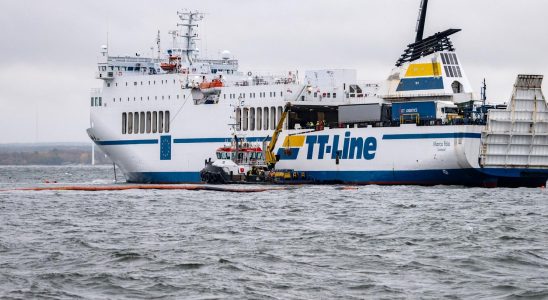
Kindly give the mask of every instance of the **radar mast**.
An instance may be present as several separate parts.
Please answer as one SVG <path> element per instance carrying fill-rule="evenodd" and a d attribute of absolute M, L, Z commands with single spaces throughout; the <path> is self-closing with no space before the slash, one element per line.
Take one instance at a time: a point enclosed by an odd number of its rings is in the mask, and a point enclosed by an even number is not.
<path fill-rule="evenodd" d="M 182 51 L 186 56 L 189 65 L 192 65 L 194 60 L 197 56 L 196 40 L 198 40 L 198 33 L 196 32 L 197 22 L 202 20 L 204 16 L 203 14 L 197 11 L 192 11 L 184 10 L 181 12 L 177 12 L 179 17 L 182 22 L 177 24 L 178 27 L 181 27 L 181 31 L 180 35 L 184 40 Z"/>

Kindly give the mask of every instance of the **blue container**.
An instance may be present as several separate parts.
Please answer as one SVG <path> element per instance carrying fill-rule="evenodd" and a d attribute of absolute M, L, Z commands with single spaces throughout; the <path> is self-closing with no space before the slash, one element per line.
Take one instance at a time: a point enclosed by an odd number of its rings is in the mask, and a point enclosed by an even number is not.
<path fill-rule="evenodd" d="M 393 103 L 392 108 L 392 122 L 399 122 L 402 114 L 404 118 L 415 118 L 418 114 L 419 120 L 436 120 L 436 101 L 429 101 L 427 102 L 411 102 Z"/>

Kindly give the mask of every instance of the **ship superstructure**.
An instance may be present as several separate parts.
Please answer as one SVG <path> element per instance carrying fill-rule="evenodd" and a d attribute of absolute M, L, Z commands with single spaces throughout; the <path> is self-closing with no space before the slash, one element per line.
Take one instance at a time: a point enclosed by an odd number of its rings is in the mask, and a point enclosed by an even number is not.
<path fill-rule="evenodd" d="M 460 30 L 452 29 L 423 38 L 424 22 L 428 0 L 423 0 L 415 42 L 409 45 L 386 80 L 378 83 L 358 81 L 356 70 L 338 69 L 306 71 L 302 79 L 295 70 L 280 74 L 239 71 L 238 60 L 225 50 L 219 59 L 201 58 L 196 47 L 196 26 L 204 17 L 198 12 L 185 11 L 177 13 L 180 19 L 178 29 L 170 32 L 173 38 L 172 47 L 155 57 L 110 57 L 106 46 L 101 49 L 97 78 L 103 80 L 103 88 L 92 91 L 90 137 L 123 171 L 128 181 L 164 183 L 197 182 L 205 159 L 215 158 L 215 150 L 231 140 L 234 133 L 250 142 L 268 142 L 288 101 L 292 104 L 277 150 L 279 167 L 304 172 L 314 182 L 377 184 L 458 184 L 488 186 L 539 186 L 545 184 L 548 174 L 548 109 L 540 88 L 542 76 L 520 76 L 516 83 L 514 95 L 507 108 L 488 106 L 484 100 L 475 99 L 461 61 L 448 37 Z"/>

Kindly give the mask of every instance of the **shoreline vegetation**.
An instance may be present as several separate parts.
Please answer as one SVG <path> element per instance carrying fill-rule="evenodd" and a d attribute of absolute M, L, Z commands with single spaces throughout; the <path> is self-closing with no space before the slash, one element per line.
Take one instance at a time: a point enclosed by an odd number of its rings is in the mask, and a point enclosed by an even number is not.
<path fill-rule="evenodd" d="M 0 165 L 86 165 L 90 165 L 92 161 L 92 148 L 90 144 L 86 143 L 44 143 L 42 144 L 0 144 Z M 112 161 L 96 147 L 95 150 L 95 164 L 99 165 L 106 164 L 112 164 Z"/>

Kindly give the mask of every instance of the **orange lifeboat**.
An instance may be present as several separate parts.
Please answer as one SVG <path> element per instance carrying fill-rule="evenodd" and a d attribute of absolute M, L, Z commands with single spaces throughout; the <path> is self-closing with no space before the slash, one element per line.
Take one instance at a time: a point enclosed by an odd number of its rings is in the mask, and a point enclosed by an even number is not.
<path fill-rule="evenodd" d="M 205 82 L 200 83 L 199 87 L 201 88 L 199 89 L 205 89 L 214 88 L 223 87 L 223 84 L 221 80 L 217 79 L 213 79 L 211 82 L 203 81 Z"/>
<path fill-rule="evenodd" d="M 160 67 L 165 71 L 172 71 L 176 68 L 176 64 L 168 63 L 161 63 Z"/>

